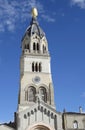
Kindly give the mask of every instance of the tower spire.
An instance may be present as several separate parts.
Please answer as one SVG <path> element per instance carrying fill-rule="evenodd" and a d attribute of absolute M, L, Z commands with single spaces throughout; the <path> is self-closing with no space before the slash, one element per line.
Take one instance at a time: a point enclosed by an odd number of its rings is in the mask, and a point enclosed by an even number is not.
<path fill-rule="evenodd" d="M 35 18 L 39 15 L 38 14 L 37 8 L 33 7 L 31 13 L 33 18 Z"/>

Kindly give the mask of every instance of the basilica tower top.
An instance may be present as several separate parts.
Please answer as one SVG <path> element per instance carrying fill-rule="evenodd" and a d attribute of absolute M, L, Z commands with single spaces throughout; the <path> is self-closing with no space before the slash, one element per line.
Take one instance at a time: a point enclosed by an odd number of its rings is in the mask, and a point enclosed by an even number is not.
<path fill-rule="evenodd" d="M 40 54 L 43 55 L 41 54 L 48 55 L 48 45 L 46 37 L 44 32 L 39 25 L 38 21 L 37 20 L 38 12 L 36 8 L 33 8 L 31 13 L 32 15 L 32 19 L 30 23 L 30 24 L 26 30 L 24 37 L 22 39 L 22 54 L 36 54 L 34 53 L 39 54 Z"/>

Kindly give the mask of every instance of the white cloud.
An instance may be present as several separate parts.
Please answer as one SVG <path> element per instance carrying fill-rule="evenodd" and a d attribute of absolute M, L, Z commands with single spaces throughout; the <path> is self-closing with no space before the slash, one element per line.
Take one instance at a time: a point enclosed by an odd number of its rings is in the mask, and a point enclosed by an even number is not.
<path fill-rule="evenodd" d="M 43 15 L 40 16 L 49 22 L 55 22 L 55 19 L 51 17 L 48 15 L 41 14 Z"/>
<path fill-rule="evenodd" d="M 71 4 L 74 5 L 76 5 L 83 9 L 85 8 L 85 0 L 71 0 Z"/>
<path fill-rule="evenodd" d="M 16 29 L 17 24 L 16 24 L 18 21 L 22 23 L 23 22 L 27 20 L 28 20 L 28 19 L 30 16 L 31 8 L 36 6 L 38 8 L 40 16 L 44 18 L 43 19 L 47 20 L 48 22 L 52 22 L 55 20 L 50 16 L 46 15 L 43 4 L 41 3 L 37 0 L 24 0 L 20 1 L 14 0 L 11 1 L 7 0 L 0 0 L 0 32 L 4 32 L 6 29 L 10 31 L 14 31 L 15 27 Z"/>

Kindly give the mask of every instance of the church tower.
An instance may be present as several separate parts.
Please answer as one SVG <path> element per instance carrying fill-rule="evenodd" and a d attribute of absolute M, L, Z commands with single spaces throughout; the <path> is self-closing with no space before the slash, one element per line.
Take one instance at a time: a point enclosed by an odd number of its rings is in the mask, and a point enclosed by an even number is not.
<path fill-rule="evenodd" d="M 52 129 L 56 130 L 57 128 L 63 126 L 61 125 L 62 121 L 61 114 L 56 112 L 55 107 L 54 99 L 54 95 L 52 79 L 51 73 L 50 56 L 48 49 L 48 43 L 45 34 L 39 25 L 37 18 L 38 13 L 36 8 L 33 8 L 32 11 L 32 19 L 29 26 L 26 30 L 24 35 L 22 39 L 22 46 L 21 44 L 22 52 L 20 62 L 20 87 L 19 92 L 18 109 L 16 115 L 17 130 L 21 130 L 40 129 L 42 130 L 47 129 L 47 130 Z M 57 124 L 59 120 L 59 127 Z M 60 116 L 58 117 L 57 118 L 57 114 Z"/>
<path fill-rule="evenodd" d="M 80 106 L 80 112 L 68 112 L 64 111 L 63 113 L 56 111 L 54 100 L 54 94 L 52 77 L 51 72 L 50 55 L 48 49 L 48 43 L 45 34 L 39 25 L 38 21 L 37 20 L 38 13 L 36 8 L 32 8 L 32 19 L 29 26 L 28 26 L 22 39 L 21 48 L 22 50 L 20 60 L 20 85 L 19 89 L 18 106 L 17 111 L 15 114 L 15 118 L 14 122 L 4 123 L 5 124 L 0 124 L 0 130 L 76 130 L 85 130 L 85 113 L 82 112 L 82 108 Z"/>

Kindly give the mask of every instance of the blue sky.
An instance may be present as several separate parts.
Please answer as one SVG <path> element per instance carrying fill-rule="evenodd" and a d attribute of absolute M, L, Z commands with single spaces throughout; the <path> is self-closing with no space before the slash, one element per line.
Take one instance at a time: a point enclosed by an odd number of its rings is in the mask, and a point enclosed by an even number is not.
<path fill-rule="evenodd" d="M 40 25 L 46 34 L 47 39 L 48 41 L 49 49 L 51 56 L 51 61 L 52 75 L 54 87 L 55 97 L 55 102 L 57 111 L 61 111 L 62 112 L 64 108 L 68 111 L 74 111 L 78 112 L 79 106 L 82 106 L 84 113 L 85 111 L 85 0 L 42 0 L 44 1 L 38 0 L 0 0 L 0 123 L 7 122 L 8 122 L 13 119 L 13 115 L 14 113 L 17 109 L 18 98 L 19 82 L 19 69 L 21 50 L 20 45 L 21 47 L 21 40 L 24 33 L 30 22 L 31 18 L 30 12 L 32 7 L 36 6 L 38 9 L 39 13 L 38 20 Z"/>

